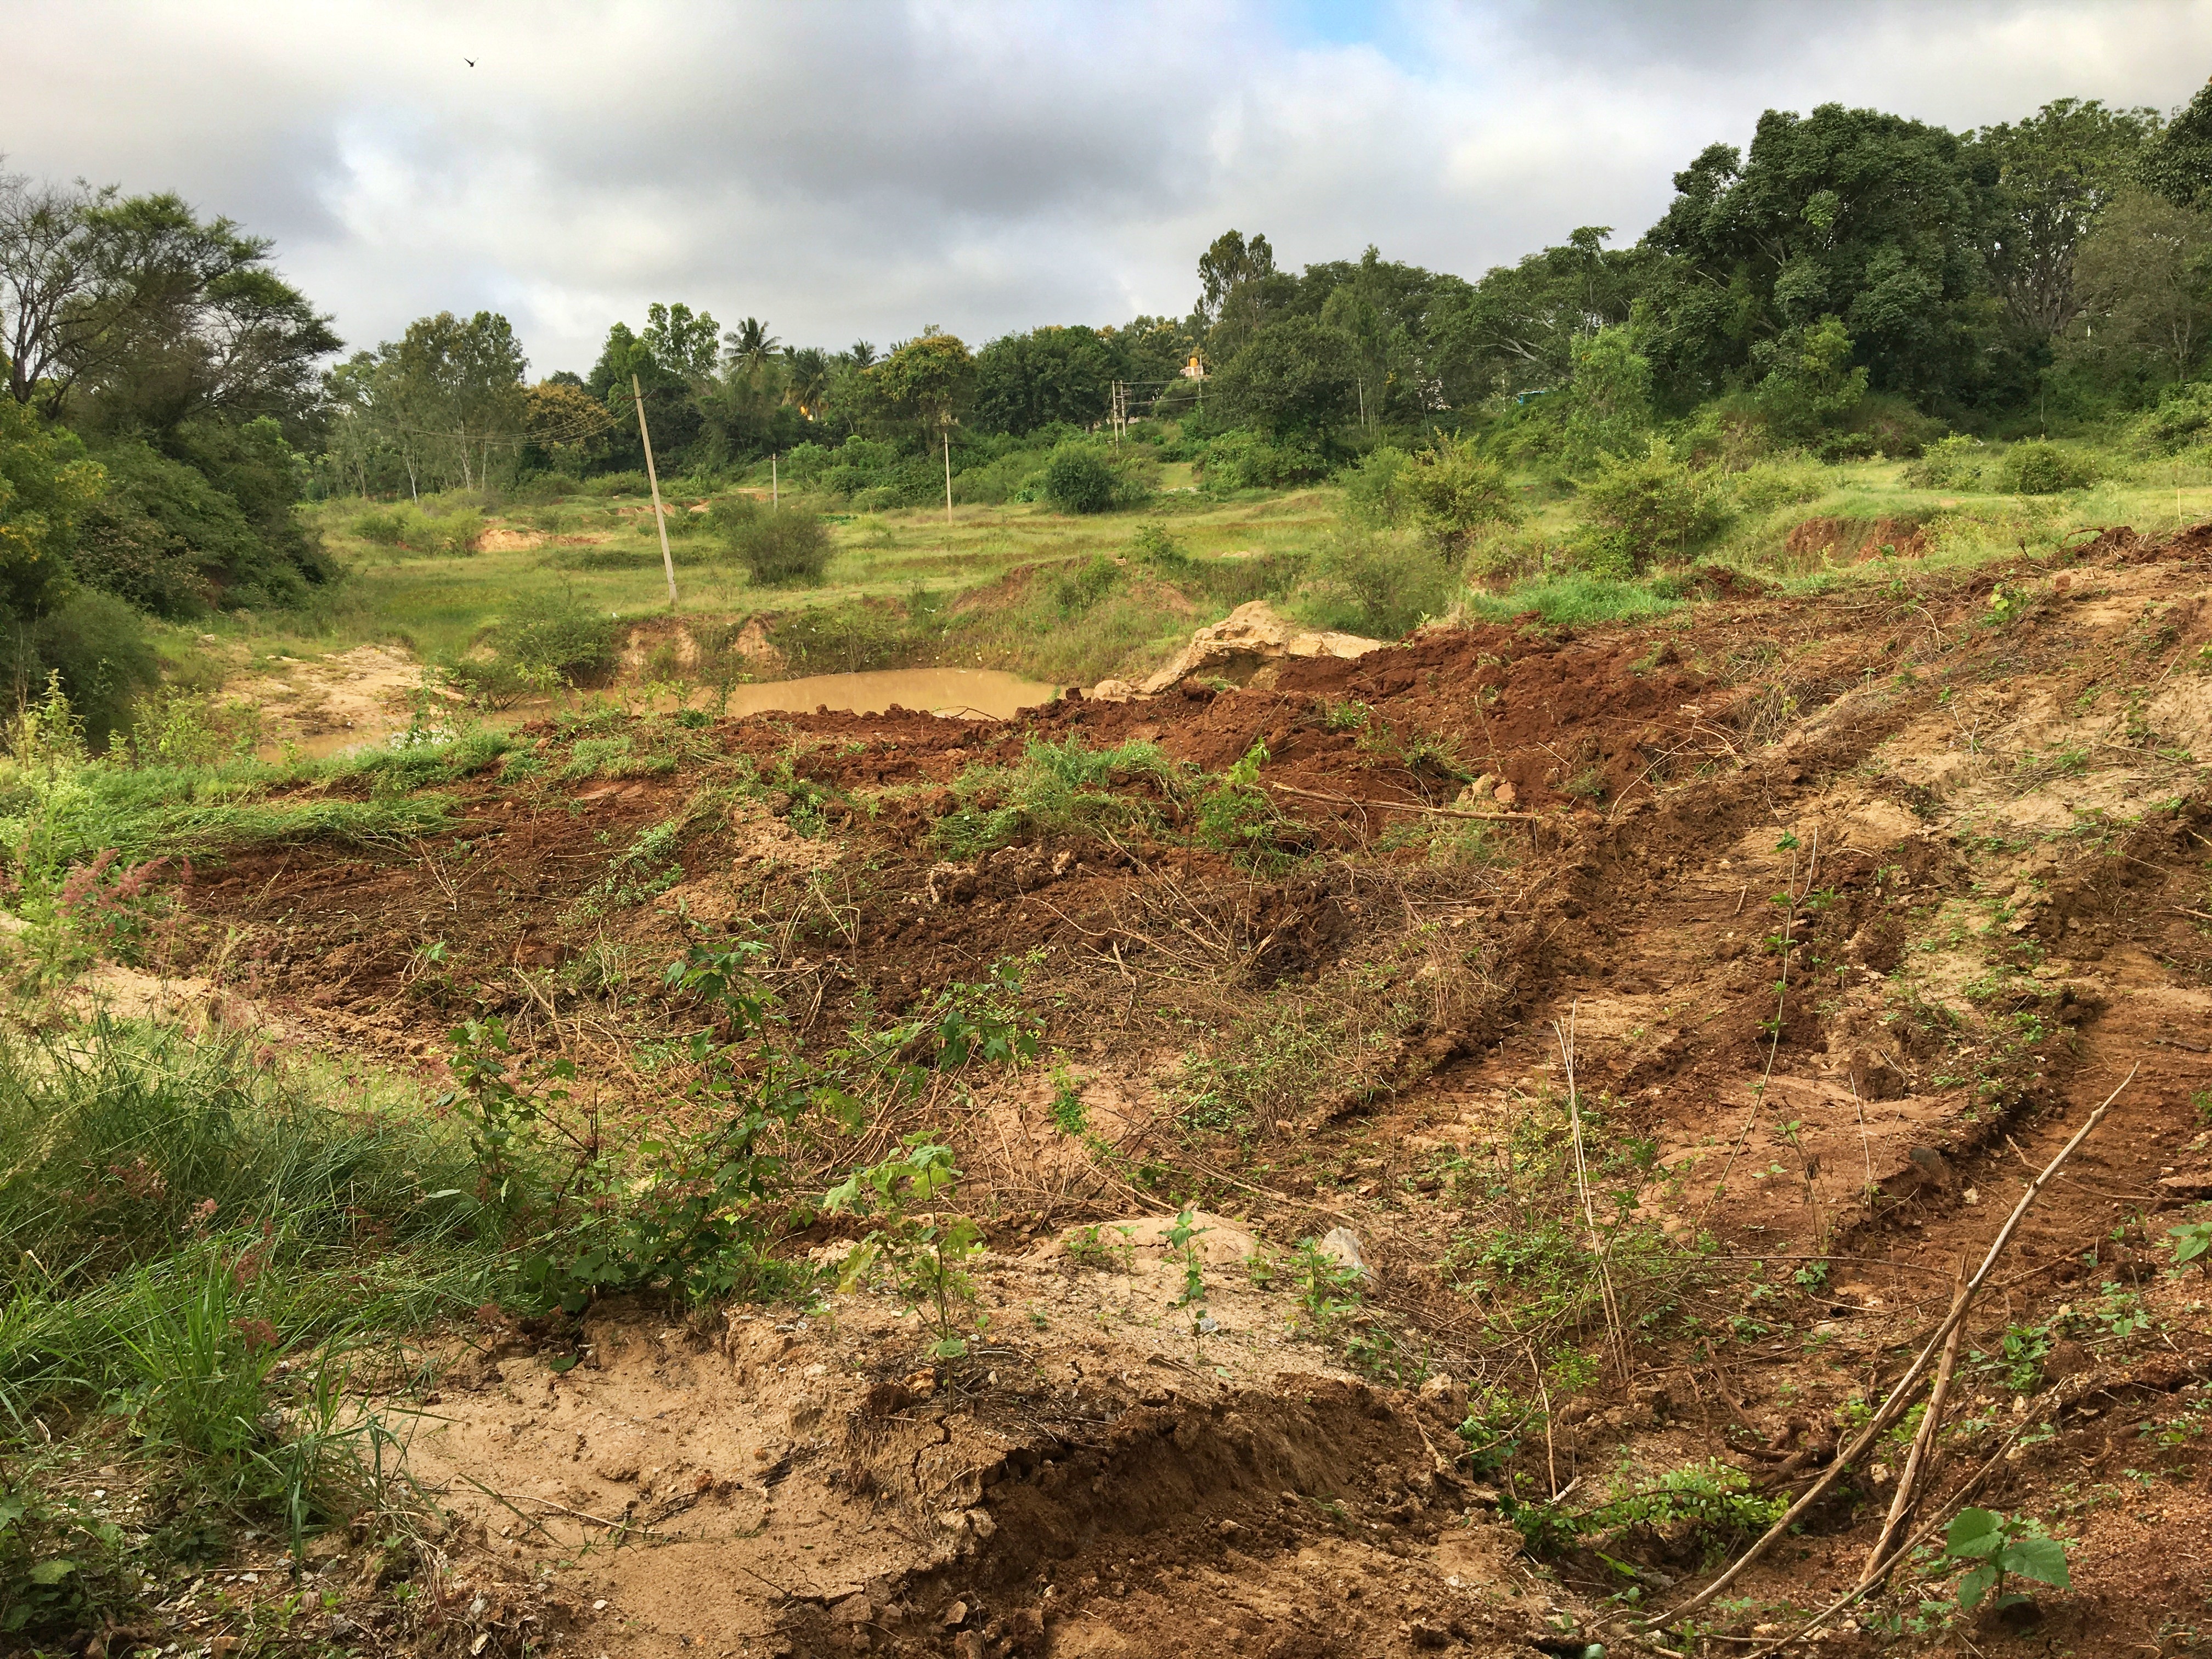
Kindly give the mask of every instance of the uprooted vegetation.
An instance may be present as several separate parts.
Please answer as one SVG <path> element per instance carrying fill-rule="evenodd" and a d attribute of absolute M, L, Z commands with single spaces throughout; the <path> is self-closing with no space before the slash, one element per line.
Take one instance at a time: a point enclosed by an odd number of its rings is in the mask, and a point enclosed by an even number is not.
<path fill-rule="evenodd" d="M 2212 1369 L 2202 1270 L 2211 1178 L 2212 678 L 2202 529 L 2159 541 L 2114 531 L 2057 556 L 1960 569 L 1894 558 L 1813 603 L 1716 580 L 1649 619 L 1437 626 L 1359 659 L 1283 659 L 1245 686 L 1202 678 L 1123 702 L 1066 697 L 1018 722 L 586 708 L 504 734 L 428 729 L 404 749 L 306 764 L 92 757 L 50 699 L 5 779 L 17 1014 L 0 1066 L 0 1210 L 20 1264 L 0 1319 L 0 1622 L 21 1643 L 258 1643 L 263 1650 L 1036 1653 L 1557 1651 L 1650 1638 L 1669 1651 L 1749 1651 L 1792 1636 L 1860 1578 L 1927 1409 L 1887 1427 L 1785 1540 L 1686 1622 L 1664 1618 L 1823 1476 L 1878 1409 L 2033 1174 L 2134 1069 L 2105 1122 L 2033 1207 L 1966 1322 L 1904 1559 L 1857 1607 L 1828 1617 L 1825 1651 L 1941 1650 L 2031 1628 L 2079 1653 L 2188 1645 L 2203 1564 L 2150 1542 L 2203 1527 Z"/>

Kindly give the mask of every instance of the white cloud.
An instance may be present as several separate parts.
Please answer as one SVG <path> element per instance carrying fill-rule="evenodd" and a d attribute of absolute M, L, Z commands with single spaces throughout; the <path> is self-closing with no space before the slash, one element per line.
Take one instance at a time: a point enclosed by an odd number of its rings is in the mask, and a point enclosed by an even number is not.
<path fill-rule="evenodd" d="M 1358 9 L 1275 10 L 1255 1 L 840 0 L 836 3 L 385 4 L 131 6 L 47 2 L 13 9 L 9 102 L 0 138 L 13 167 L 179 191 L 278 240 L 281 264 L 358 344 L 391 337 L 424 311 L 498 307 L 513 318 L 539 369 L 587 367 L 608 323 L 663 298 L 767 319 L 786 340 L 888 342 L 933 320 L 973 338 L 1045 321 L 1108 320 L 1188 307 L 1197 252 L 1224 227 L 1266 232 L 1286 262 L 1354 257 L 1370 240 L 1389 255 L 1473 275 L 1589 222 L 1632 238 L 1664 207 L 1670 175 L 1709 141 L 1745 142 L 1759 111 L 1842 100 L 1960 126 L 2021 114 L 2059 94 L 2171 106 L 2190 96 L 2212 56 L 2212 0 L 2083 0 L 2083 3 L 1707 3 L 1405 0 L 1360 30 Z"/>

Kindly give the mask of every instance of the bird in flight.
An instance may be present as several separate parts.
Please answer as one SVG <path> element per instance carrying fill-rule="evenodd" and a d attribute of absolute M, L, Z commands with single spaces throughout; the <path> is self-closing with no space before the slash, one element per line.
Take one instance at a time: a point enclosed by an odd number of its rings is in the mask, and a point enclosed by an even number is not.
<path fill-rule="evenodd" d="M 464 61 L 469 67 L 475 68 L 475 60 L 465 58 Z"/>

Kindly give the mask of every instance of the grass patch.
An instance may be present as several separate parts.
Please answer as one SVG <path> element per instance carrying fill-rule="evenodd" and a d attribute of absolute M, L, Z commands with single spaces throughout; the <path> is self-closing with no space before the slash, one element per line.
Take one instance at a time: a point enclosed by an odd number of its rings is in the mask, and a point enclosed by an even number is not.
<path fill-rule="evenodd" d="M 1579 626 L 1648 619 L 1667 614 L 1681 603 L 1660 591 L 1664 579 L 1638 580 L 1622 580 L 1583 573 L 1571 573 L 1520 582 L 1499 592 L 1469 591 L 1463 602 L 1467 615 L 1491 623 L 1508 623 L 1533 612 L 1549 626 Z"/>

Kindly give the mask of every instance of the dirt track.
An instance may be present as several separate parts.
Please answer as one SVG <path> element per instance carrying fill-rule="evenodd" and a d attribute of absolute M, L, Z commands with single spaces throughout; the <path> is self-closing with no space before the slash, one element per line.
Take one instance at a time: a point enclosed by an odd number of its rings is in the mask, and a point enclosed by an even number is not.
<path fill-rule="evenodd" d="M 2202 1279 L 2166 1277 L 2164 1232 L 2212 1182 L 2211 526 L 2156 544 L 2107 533 L 2059 568 L 1893 581 L 1814 601 L 1735 589 L 1648 627 L 1439 629 L 1357 661 L 1285 661 L 1238 690 L 1193 685 L 1132 703 L 1059 702 L 1021 725 L 828 714 L 551 742 L 544 768 L 469 786 L 458 832 L 416 848 L 261 852 L 194 879 L 195 959 L 238 1019 L 434 1071 L 458 1008 L 501 1007 L 521 1037 L 616 1075 L 686 915 L 763 928 L 786 1005 L 834 1033 L 864 991 L 887 1012 L 1002 957 L 1039 951 L 1025 988 L 1121 1162 L 1103 1170 L 1054 1137 L 1041 1073 L 982 1097 L 956 1125 L 971 1203 L 986 1202 L 1009 1356 L 982 1375 L 919 1376 L 890 1310 L 856 1307 L 767 1340 L 763 1320 L 672 1330 L 641 1309 L 605 1308 L 584 1334 L 491 1328 L 447 1382 L 425 1467 L 479 1478 L 555 1531 L 455 1487 L 481 1558 L 463 1576 L 508 1587 L 477 1616 L 573 1622 L 586 1651 L 1368 1654 L 1620 1637 L 1622 1576 L 1584 1549 L 1535 1574 L 1495 1510 L 1499 1481 L 1595 1500 L 1614 1480 L 1720 1456 L 1786 1495 L 1833 1455 L 1835 1408 L 1899 1371 L 2026 1182 L 2133 1066 L 2113 1115 L 2037 1209 L 1974 1313 L 1956 1416 L 1987 1422 L 1942 1459 L 1939 1492 L 1997 1455 L 1974 1500 L 2072 1530 L 2075 1594 L 2044 1598 L 2037 1643 L 2081 1654 L 2168 1650 L 2212 1587 L 2204 1535 L 2212 1349 Z M 1577 1084 L 1627 1164 L 1637 1217 L 1712 1249 L 1690 1287 L 1656 1288 L 1626 1380 L 1597 1323 L 1582 1385 L 1551 1399 L 1512 1307 L 1527 1286 L 1476 1248 L 1508 1221 L 1517 1127 L 1563 1098 L 1569 1033 Z M 1287 1341 L 1282 1291 L 1216 1292 L 1228 1333 L 1203 1365 L 1165 1308 L 1165 1271 L 1076 1272 L 1048 1247 L 1073 1226 L 1172 1209 L 1172 1192 L 1277 1249 L 1343 1224 L 1379 1269 L 1374 1316 L 1452 1381 L 1428 1398 L 1358 1381 L 1322 1345 Z M 1264 744 L 1278 856 L 1251 861 L 1189 844 L 1187 804 L 1156 799 L 1157 829 L 944 860 L 931 842 L 961 769 L 1076 732 L 1095 749 L 1139 739 L 1215 772 Z M 1742 1585 L 1741 1633 L 1849 1587 L 1887 1503 L 1887 1466 L 1851 1480 Z M 1480 1480 L 1450 1464 L 1449 1410 L 1467 1385 L 1546 1394 L 1542 1430 Z M 1186 1055 L 1262 1053 L 1267 1032 L 1311 1047 L 1304 1081 L 1210 1127 Z M 526 1565 L 574 1553 L 594 1516 L 667 1504 L 672 1545 L 598 1554 L 526 1595 Z M 1620 1542 L 1655 1606 L 1697 1583 L 1705 1543 L 1663 1532 Z M 690 1437 L 643 1462 L 593 1461 L 602 1440 L 671 1419 Z M 624 852 L 670 821 L 680 878 L 644 892 Z M 2000 1380 L 2005 1330 L 2051 1326 L 2024 1393 Z M 1826 1652 L 1923 1641 L 1847 1626 Z M 717 795 L 712 782 L 741 753 L 758 780 Z M 537 1351 L 594 1357 L 557 1381 Z"/>

